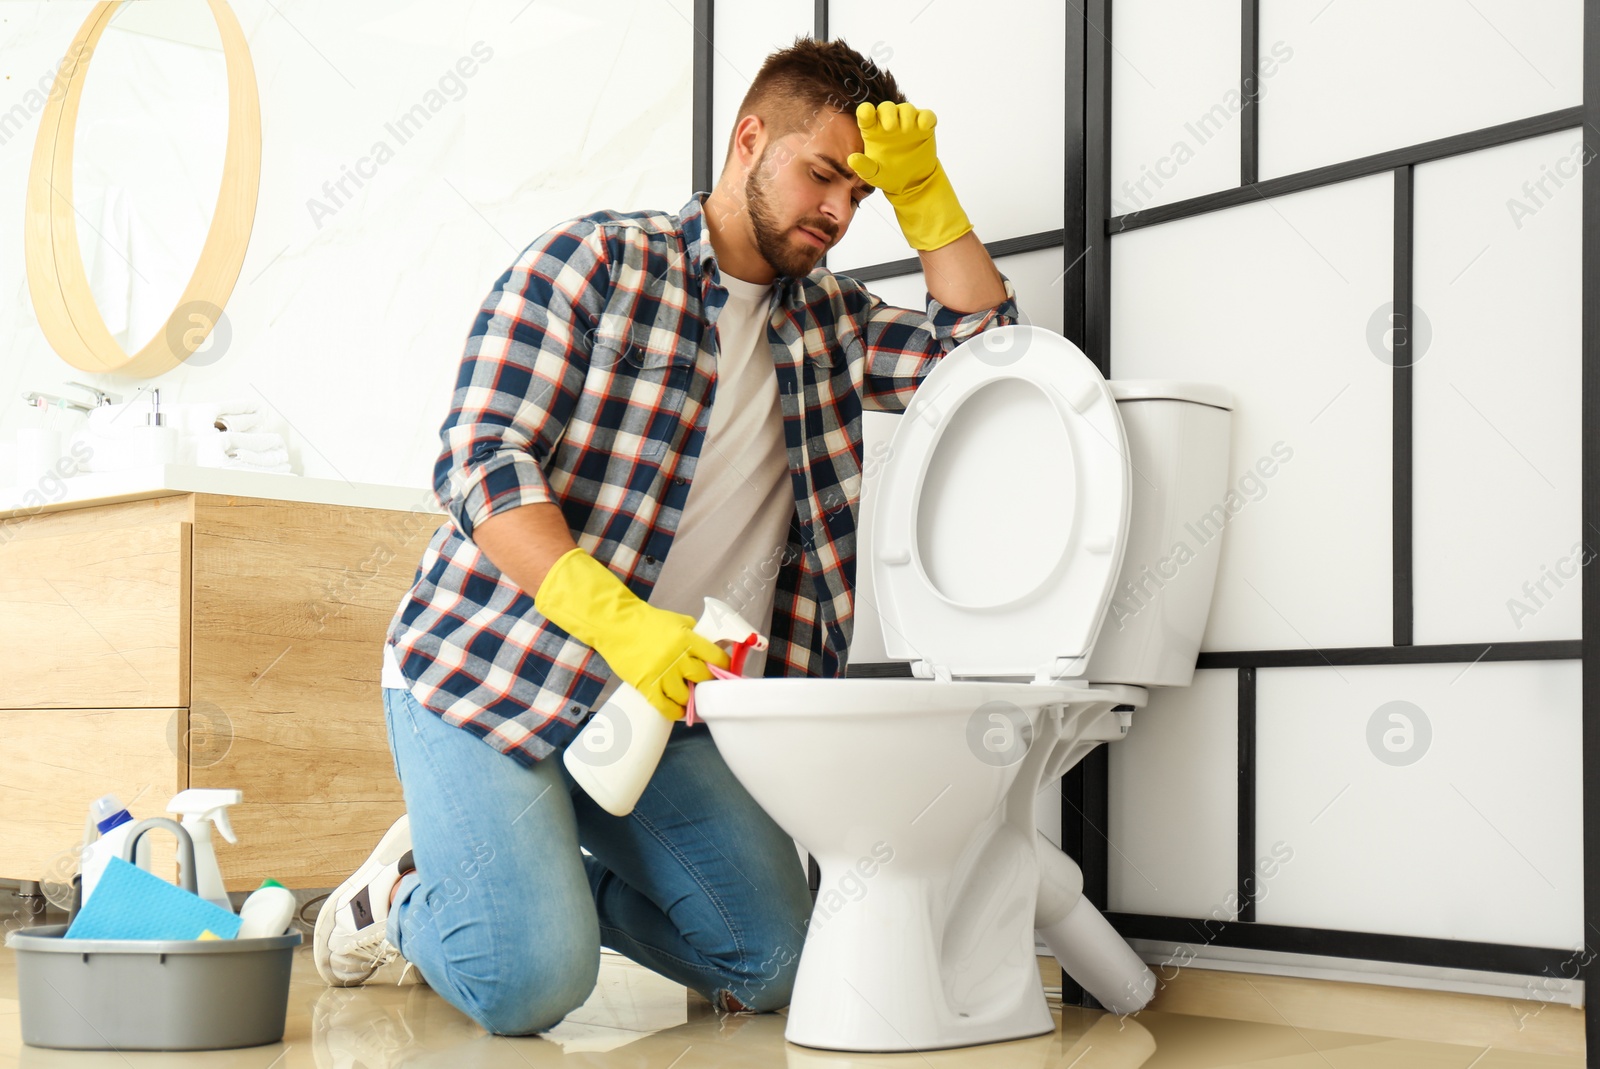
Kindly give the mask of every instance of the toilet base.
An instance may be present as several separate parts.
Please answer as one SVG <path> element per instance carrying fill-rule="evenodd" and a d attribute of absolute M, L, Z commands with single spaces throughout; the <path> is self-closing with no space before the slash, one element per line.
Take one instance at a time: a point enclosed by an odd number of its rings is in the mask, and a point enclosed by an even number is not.
<path fill-rule="evenodd" d="M 860 897 L 830 911 L 822 905 L 813 913 L 790 1002 L 785 1038 L 798 1045 L 826 1050 L 881 1053 L 955 1048 L 1034 1037 L 1055 1029 L 1039 974 L 1032 921 L 1037 869 L 1030 835 L 1004 824 L 985 837 L 969 871 L 983 876 L 966 882 L 947 873 L 880 869 Z M 831 886 L 831 873 L 846 867 L 819 857 L 824 886 Z"/>

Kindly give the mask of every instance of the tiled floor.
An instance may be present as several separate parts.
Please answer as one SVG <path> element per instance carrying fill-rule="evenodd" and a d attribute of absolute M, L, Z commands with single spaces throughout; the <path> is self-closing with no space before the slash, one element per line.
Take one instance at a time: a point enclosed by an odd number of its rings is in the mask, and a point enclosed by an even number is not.
<path fill-rule="evenodd" d="M 509 1038 L 489 1035 L 424 985 L 327 988 L 311 965 L 309 941 L 296 954 L 285 1035 L 279 1044 L 229 1051 L 187 1053 L 58 1051 L 22 1045 L 14 951 L 0 949 L 0 1069 L 140 1069 L 171 1066 L 240 1069 L 375 1069 L 437 1067 L 445 1069 L 520 1069 L 550 1065 L 676 1069 L 703 1067 L 837 1067 L 898 1066 L 937 1069 L 977 1066 L 1011 1069 L 1147 1067 L 1151 1069 L 1210 1069 L 1217 1066 L 1285 1069 L 1578 1069 L 1582 1060 L 1213 1019 L 1147 1011 L 1122 1021 L 1098 1012 L 1051 1005 L 1058 1025 L 1053 1035 L 960 1050 L 888 1055 L 836 1054 L 786 1044 L 783 1013 L 719 1017 L 703 999 L 620 956 L 606 954 L 595 994 L 557 1028 L 539 1037 Z"/>

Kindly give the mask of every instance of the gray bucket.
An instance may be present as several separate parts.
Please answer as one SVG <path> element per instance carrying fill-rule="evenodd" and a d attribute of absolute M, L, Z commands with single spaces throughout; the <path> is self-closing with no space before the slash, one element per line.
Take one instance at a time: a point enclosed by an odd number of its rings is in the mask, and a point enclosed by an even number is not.
<path fill-rule="evenodd" d="M 245 1047 L 278 1042 L 284 1033 L 293 953 L 303 940 L 299 931 L 267 938 L 219 940 L 63 940 L 68 924 L 9 931 L 5 944 L 15 951 L 22 1042 L 35 1047 L 92 1050 L 206 1050 Z M 193 847 L 180 825 L 165 818 L 152 818 L 139 823 L 124 845 L 125 860 L 132 860 L 137 840 L 152 827 L 169 827 L 178 834 L 187 885 L 193 883 Z"/>

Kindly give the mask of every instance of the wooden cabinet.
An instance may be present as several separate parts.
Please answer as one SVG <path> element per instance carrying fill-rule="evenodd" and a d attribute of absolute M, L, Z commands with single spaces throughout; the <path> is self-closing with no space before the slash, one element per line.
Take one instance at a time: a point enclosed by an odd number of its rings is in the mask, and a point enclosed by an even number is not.
<path fill-rule="evenodd" d="M 136 818 L 161 815 L 171 794 L 186 787 L 238 788 L 244 801 L 231 812 L 238 845 L 213 837 L 228 890 L 251 890 L 269 875 L 290 887 L 330 887 L 344 880 L 404 808 L 387 741 L 379 684 L 384 635 L 442 514 L 203 493 L 170 493 L 143 499 L 60 507 L 0 521 L 0 877 L 28 880 L 70 878 L 87 808 L 102 793 L 117 792 Z M 162 841 L 158 861 L 174 852 Z"/>

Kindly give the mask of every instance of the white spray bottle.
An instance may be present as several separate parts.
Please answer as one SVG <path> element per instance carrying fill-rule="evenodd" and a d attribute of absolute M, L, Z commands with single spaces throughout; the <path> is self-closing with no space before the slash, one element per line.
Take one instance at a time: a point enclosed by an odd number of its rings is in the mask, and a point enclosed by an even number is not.
<path fill-rule="evenodd" d="M 229 821 L 226 807 L 242 802 L 242 792 L 235 789 L 202 789 L 192 788 L 180 792 L 172 798 L 167 807 L 167 812 L 180 815 L 182 827 L 189 833 L 194 845 L 195 878 L 198 896 L 233 913 L 215 855 L 211 834 L 211 823 L 215 825 L 230 844 L 238 841 Z"/>
<path fill-rule="evenodd" d="M 620 682 L 606 703 L 591 715 L 588 723 L 564 751 L 563 762 L 575 781 L 607 812 L 623 817 L 632 811 L 662 757 L 673 721 L 662 715 L 636 688 Z M 716 598 L 705 597 L 705 608 L 693 631 L 713 642 L 734 642 L 739 648 L 732 663 L 735 674 L 742 668 L 743 650 L 767 648 L 767 641 L 729 606 Z"/>

